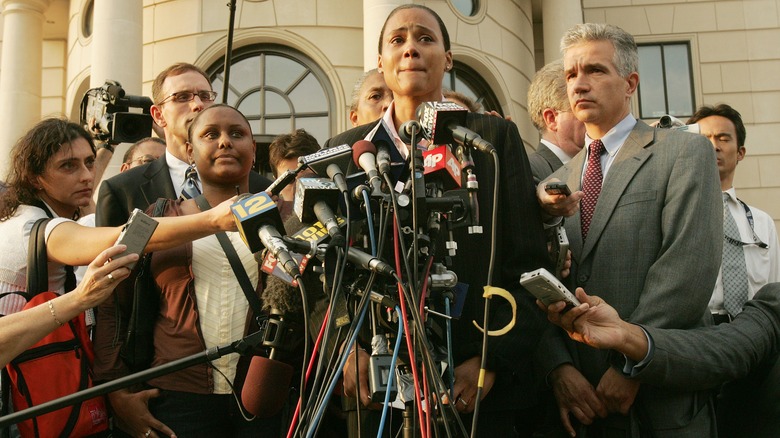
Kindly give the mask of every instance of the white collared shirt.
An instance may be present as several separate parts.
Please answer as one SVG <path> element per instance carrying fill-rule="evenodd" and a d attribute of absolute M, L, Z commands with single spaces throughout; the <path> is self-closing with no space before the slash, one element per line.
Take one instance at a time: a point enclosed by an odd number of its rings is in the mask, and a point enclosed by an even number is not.
<path fill-rule="evenodd" d="M 229 344 L 244 337 L 249 305 L 235 274 L 216 236 L 212 235 L 193 241 L 192 247 L 193 251 L 192 269 L 199 321 L 202 335 L 207 348 Z M 239 355 L 230 354 L 211 361 L 212 365 L 221 372 L 213 371 L 214 394 L 227 394 L 231 392 L 230 383 L 234 382 Z M 241 239 L 238 232 L 226 233 L 237 253 L 253 287 L 256 288 L 259 277 L 258 266 L 252 254 Z M 220 373 L 226 375 L 227 381 Z"/>
<path fill-rule="evenodd" d="M 629 136 L 638 121 L 630 113 L 610 130 L 600 139 L 604 146 L 606 152 L 600 158 L 603 178 L 605 182 L 608 172 L 619 151 Z M 582 176 L 584 177 L 588 162 L 589 146 L 594 140 L 586 134 L 585 139 L 585 145 L 586 155 L 582 171 Z"/>
<path fill-rule="evenodd" d="M 568 163 L 572 158 L 558 146 L 547 140 L 541 138 L 540 142 L 542 143 L 555 154 L 558 159 L 564 164 Z"/>
<path fill-rule="evenodd" d="M 27 286 L 28 258 L 28 246 L 32 227 L 37 220 L 43 218 L 48 218 L 46 212 L 38 207 L 22 204 L 17 209 L 13 216 L 0 223 L 0 232 L 3 236 L 0 246 L 0 293 L 19 291 L 26 291 Z M 49 290 L 58 294 L 63 294 L 66 275 L 64 265 L 50 260 L 47 265 L 49 284 Z M 0 315 L 8 315 L 20 311 L 27 302 L 23 297 L 16 295 L 11 295 L 0 299 Z M 53 229 L 60 224 L 66 222 L 74 222 L 70 219 L 58 217 L 54 209 L 44 202 L 55 217 L 46 225 L 45 238 L 47 242 Z"/>
<path fill-rule="evenodd" d="M 748 292 L 748 299 L 752 299 L 756 292 L 766 284 L 780 281 L 780 251 L 777 232 L 773 219 L 766 213 L 752 206 L 748 206 L 753 216 L 755 234 L 763 243 L 767 244 L 769 248 L 761 248 L 757 245 L 747 245 L 743 246 L 746 262 L 746 267 L 749 285 Z M 746 243 L 751 243 L 755 241 L 744 207 L 737 199 L 735 190 L 733 187 L 723 193 L 728 193 L 727 205 L 737 225 L 740 235 L 739 240 Z M 723 292 L 722 269 L 720 270 L 709 306 L 711 313 L 727 314 L 723 304 Z M 729 245 L 730 243 L 724 240 L 724 245 Z"/>
<path fill-rule="evenodd" d="M 174 190 L 177 198 L 181 196 L 182 186 L 189 165 L 187 162 L 183 161 L 171 154 L 166 147 L 165 157 Z"/>

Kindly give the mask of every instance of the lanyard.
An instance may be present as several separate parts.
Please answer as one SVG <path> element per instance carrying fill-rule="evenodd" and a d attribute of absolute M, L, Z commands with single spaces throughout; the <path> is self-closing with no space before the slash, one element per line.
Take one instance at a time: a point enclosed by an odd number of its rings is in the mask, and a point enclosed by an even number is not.
<path fill-rule="evenodd" d="M 737 201 L 743 206 L 753 237 L 754 242 L 743 242 L 724 234 L 725 240 L 730 243 L 737 246 L 741 246 L 756 245 L 760 248 L 764 249 L 768 249 L 768 245 L 762 241 L 760 239 L 755 232 L 754 227 L 754 220 L 753 215 L 749 207 L 746 203 L 741 200 L 737 198 Z"/>

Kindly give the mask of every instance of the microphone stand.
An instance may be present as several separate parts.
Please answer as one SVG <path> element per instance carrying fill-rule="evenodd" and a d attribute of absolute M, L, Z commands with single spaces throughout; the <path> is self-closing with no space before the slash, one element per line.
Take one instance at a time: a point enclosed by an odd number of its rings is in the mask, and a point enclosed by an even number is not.
<path fill-rule="evenodd" d="M 104 383 L 91 388 L 7 415 L 0 418 L 0 430 L 13 424 L 57 410 L 102 395 L 181 370 L 197 364 L 205 363 L 222 357 L 228 354 L 237 353 L 244 355 L 262 345 L 265 339 L 266 324 L 260 330 L 228 345 L 213 347 L 207 350 L 168 363 Z"/>

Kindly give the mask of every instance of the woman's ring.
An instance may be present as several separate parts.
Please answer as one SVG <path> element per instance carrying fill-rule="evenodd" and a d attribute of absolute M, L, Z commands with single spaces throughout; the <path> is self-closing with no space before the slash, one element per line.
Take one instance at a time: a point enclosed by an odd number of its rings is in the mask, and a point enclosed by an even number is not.
<path fill-rule="evenodd" d="M 151 434 L 152 433 L 152 429 L 151 428 L 145 432 L 144 435 L 145 437 L 149 437 Z M 109 275 L 110 277 L 110 274 Z"/>
<path fill-rule="evenodd" d="M 468 406 L 468 402 L 467 402 L 463 399 L 460 397 L 458 397 L 457 401 L 463 403 L 464 406 Z"/>
<path fill-rule="evenodd" d="M 108 281 L 113 281 L 114 279 L 114 278 L 111 272 L 107 276 L 107 278 L 110 280 Z M 149 436 L 150 432 L 151 434 L 151 428 L 146 435 L 144 436 Z"/>

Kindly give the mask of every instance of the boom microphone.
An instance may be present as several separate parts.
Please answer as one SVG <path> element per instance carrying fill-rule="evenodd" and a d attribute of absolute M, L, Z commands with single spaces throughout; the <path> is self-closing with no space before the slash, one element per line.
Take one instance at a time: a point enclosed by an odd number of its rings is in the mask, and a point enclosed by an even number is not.
<path fill-rule="evenodd" d="M 425 102 L 419 105 L 416 112 L 417 117 L 423 129 L 434 144 L 450 144 L 456 142 L 476 149 L 485 153 L 491 153 L 493 146 L 474 132 L 464 127 L 467 118 L 468 110 L 454 103 L 446 102 Z"/>
<path fill-rule="evenodd" d="M 345 144 L 335 147 L 324 149 L 309 155 L 303 156 L 299 158 L 299 163 L 304 164 L 320 177 L 326 175 L 336 183 L 338 188 L 342 193 L 348 190 L 344 173 L 352 159 L 352 148 Z"/>
<path fill-rule="evenodd" d="M 296 262 L 292 258 L 281 237 L 278 229 L 284 229 L 281 218 L 275 203 L 267 193 L 261 192 L 256 194 L 242 197 L 230 207 L 241 236 L 251 252 L 256 253 L 265 248 L 272 253 L 286 271 L 293 277 L 300 275 Z"/>

